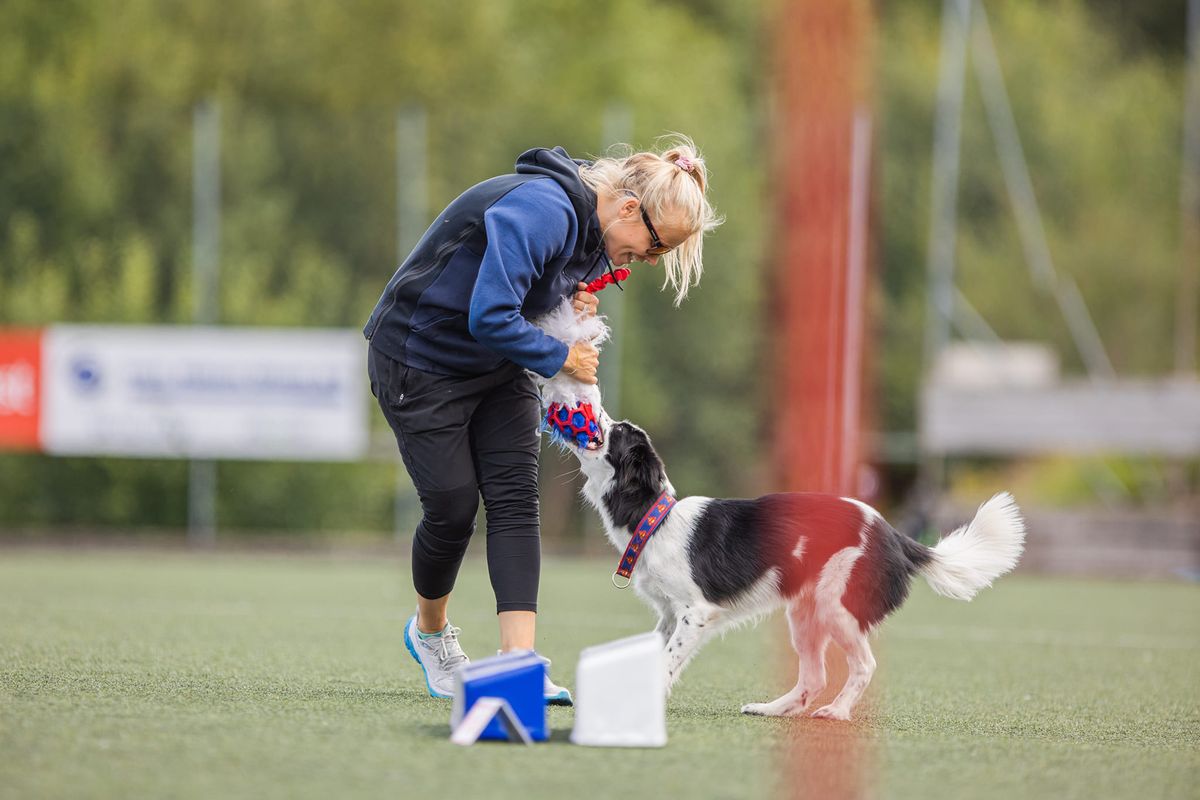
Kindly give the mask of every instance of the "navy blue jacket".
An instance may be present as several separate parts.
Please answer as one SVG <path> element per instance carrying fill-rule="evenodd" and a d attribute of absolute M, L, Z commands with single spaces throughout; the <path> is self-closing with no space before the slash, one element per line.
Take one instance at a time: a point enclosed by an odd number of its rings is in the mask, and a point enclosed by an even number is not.
<path fill-rule="evenodd" d="M 549 378 L 560 370 L 567 356 L 567 346 L 529 323 L 576 291 L 578 282 L 596 278 L 607 263 L 596 208 L 596 194 L 579 179 L 578 165 L 562 148 L 529 150 L 518 158 L 514 174 L 489 179 L 465 191 L 440 214 L 390 280 L 363 331 L 373 347 L 409 367 L 440 374 L 474 376 L 493 371 L 509 361 Z"/>

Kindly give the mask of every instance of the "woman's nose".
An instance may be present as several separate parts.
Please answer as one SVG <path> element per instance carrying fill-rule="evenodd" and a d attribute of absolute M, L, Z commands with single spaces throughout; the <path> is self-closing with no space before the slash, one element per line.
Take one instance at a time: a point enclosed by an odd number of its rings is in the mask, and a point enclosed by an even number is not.
<path fill-rule="evenodd" d="M 659 259 L 659 255 L 646 255 L 643 260 L 647 263 L 652 265 L 656 265 Z"/>

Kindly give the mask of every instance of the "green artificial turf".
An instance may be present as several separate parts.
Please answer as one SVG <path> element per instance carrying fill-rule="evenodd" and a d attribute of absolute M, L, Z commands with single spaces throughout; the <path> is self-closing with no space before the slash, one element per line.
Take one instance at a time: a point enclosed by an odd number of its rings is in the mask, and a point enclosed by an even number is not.
<path fill-rule="evenodd" d="M 736 713 L 743 702 L 769 699 L 791 686 L 782 619 L 732 633 L 703 650 L 669 700 L 667 748 L 659 750 L 589 749 L 567 743 L 573 711 L 551 708 L 552 741 L 530 748 L 492 742 L 461 749 L 447 742 L 449 703 L 428 698 L 420 673 L 403 648 L 399 630 L 412 608 L 406 563 L 400 558 L 0 550 L 0 797 L 582 797 L 765 797 L 789 788 L 817 796 L 838 770 L 852 770 L 875 797 L 1196 797 L 1200 776 L 1200 587 L 1008 577 L 967 605 L 939 598 L 922 585 L 875 640 L 880 669 L 854 723 L 748 718 Z M 538 644 L 559 682 L 571 685 L 580 648 L 649 629 L 654 621 L 633 595 L 610 587 L 610 561 L 545 560 Z M 497 634 L 484 564 L 468 561 L 452 609 L 469 653 L 481 657 L 495 651 Z"/>

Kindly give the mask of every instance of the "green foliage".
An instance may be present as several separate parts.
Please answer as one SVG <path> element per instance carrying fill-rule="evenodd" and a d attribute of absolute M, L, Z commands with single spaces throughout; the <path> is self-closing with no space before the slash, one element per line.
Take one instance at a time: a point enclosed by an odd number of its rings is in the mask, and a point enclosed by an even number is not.
<path fill-rule="evenodd" d="M 1119 375 L 1163 375 L 1172 365 L 1174 292 L 1179 268 L 1178 241 L 1182 73 L 1156 50 L 1122 51 L 1117 38 L 1080 0 L 1058 0 L 1052 3 L 988 2 L 989 19 L 1056 270 L 1075 279 Z M 914 423 L 925 310 L 924 296 L 930 209 L 930 160 L 940 37 L 940 4 L 896 4 L 886 7 L 879 73 L 883 125 L 883 285 L 887 297 L 882 350 L 882 415 L 888 429 L 911 429 Z M 1062 355 L 1065 369 L 1078 375 L 1084 367 L 1054 299 L 1031 278 L 972 65 L 967 76 L 958 203 L 957 282 L 964 295 L 1002 338 L 1045 341 Z"/>
<path fill-rule="evenodd" d="M 138 526 L 157 528 L 179 528 L 186 525 L 188 465 L 180 461 L 141 461 L 107 458 L 56 458 L 35 454 L 6 454 L 0 461 L 0 490 L 4 493 L 0 506 L 0 526 L 14 528 L 26 525 L 127 528 Z"/>
<path fill-rule="evenodd" d="M 218 513 L 220 522 L 248 529 L 260 529 L 272 532 L 313 530 L 332 531 L 385 531 L 390 529 L 396 485 L 396 466 L 375 463 L 353 464 L 326 464 L 237 462 L 221 464 Z"/>
<path fill-rule="evenodd" d="M 213 99 L 220 108 L 221 178 L 220 322 L 239 325 L 358 327 L 396 266 L 395 118 L 401 107 L 420 106 L 428 113 L 430 215 L 475 181 L 510 170 L 517 155 L 532 146 L 561 144 L 580 156 L 603 151 L 602 120 L 606 106 L 622 103 L 631 111 L 637 146 L 675 129 L 692 135 L 710 157 L 716 202 L 743 210 L 709 246 L 709 278 L 684 310 L 674 310 L 646 273 L 626 312 L 627 415 L 663 426 L 659 440 L 672 457 L 675 479 L 695 492 L 742 484 L 743 466 L 753 455 L 746 432 L 754 429 L 759 327 L 715 324 L 731 316 L 751 318 L 758 296 L 761 169 L 745 155 L 756 151 L 753 81 L 757 8 L 727 9 L 719 4 L 618 2 L 595 6 L 547 0 L 487 3 L 464 9 L 418 2 L 186 4 L 105 1 L 91 4 L 8 3 L 0 12 L 0 300 L 0 323 L 36 325 L 56 322 L 187 323 L 192 317 L 191 232 L 192 108 Z M 109 459 L 71 461 L 8 455 L 0 457 L 0 504 L 8 524 L 180 525 L 186 508 L 186 467 L 181 464 Z M 226 464 L 220 467 L 219 523 L 232 528 L 389 529 L 395 490 L 394 465 Z M 665 357 L 669 368 L 647 388 L 636 379 Z M 689 43 L 685 49 L 662 47 L 664 30 Z M 738 407 L 736 427 L 718 425 L 730 405 Z"/>
<path fill-rule="evenodd" d="M 507 171 L 520 151 L 560 143 L 577 156 L 600 153 L 605 109 L 618 104 L 632 112 L 632 145 L 644 147 L 671 130 L 694 136 L 709 160 L 713 198 L 728 220 L 706 243 L 705 279 L 681 309 L 674 309 L 651 268 L 641 266 L 624 297 L 622 412 L 651 430 L 681 492 L 743 494 L 763 489 L 762 416 L 770 376 L 770 322 L 762 319 L 769 224 L 765 91 L 769 74 L 767 5 L 692 0 L 587 4 L 562 0 L 504 0 L 467 6 L 398 0 L 195 3 L 9 0 L 0 7 L 0 325 L 59 322 L 182 323 L 191 322 L 192 113 L 198 102 L 214 99 L 220 110 L 222 213 L 220 322 L 241 325 L 357 327 L 397 263 L 395 125 L 398 110 L 417 105 L 428 113 L 430 214 L 478 180 Z M 1076 279 L 1121 374 L 1158 374 L 1169 365 L 1171 304 L 1176 261 L 1180 54 L 1170 25 L 1177 0 L 1157 0 L 1138 11 L 1131 34 L 1114 4 L 1063 0 L 1043 4 L 988 2 L 994 33 L 1057 267 Z M 888 431 L 912 429 L 923 332 L 932 120 L 937 71 L 940 3 L 880 4 L 878 86 L 881 293 L 877 307 L 879 420 Z M 1075 371 L 1080 367 L 1061 316 L 1029 278 L 977 89 L 968 83 L 960 193 L 959 276 L 963 291 L 1002 336 L 1053 342 Z M 0 455 L 0 509 L 6 523 L 179 524 L 185 495 L 182 465 L 108 459 L 89 462 Z M 364 466 L 222 465 L 222 525 L 241 527 L 389 527 L 393 467 L 379 463 Z M 569 486 L 571 464 L 547 463 L 547 489 Z M 548 533 L 576 531 L 587 523 L 550 519 Z"/>
<path fill-rule="evenodd" d="M 960 466 L 951 491 L 962 505 L 967 506 L 1003 486 L 1028 506 L 1046 508 L 1086 508 L 1102 501 L 1109 507 L 1167 507 L 1197 481 L 1197 464 L 1182 464 L 1158 458 L 1109 455 L 1084 457 L 1049 456 L 1018 461 L 972 460 Z M 1175 503 L 1181 510 L 1184 504 Z"/>

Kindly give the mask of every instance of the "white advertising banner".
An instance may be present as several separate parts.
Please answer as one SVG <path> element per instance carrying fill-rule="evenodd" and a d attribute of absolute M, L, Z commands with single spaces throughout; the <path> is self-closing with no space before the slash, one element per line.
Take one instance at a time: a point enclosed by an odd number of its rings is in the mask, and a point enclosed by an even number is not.
<path fill-rule="evenodd" d="M 357 460 L 365 455 L 368 439 L 365 361 L 366 345 L 356 330 L 271 329 L 211 327 L 56 325 L 45 329 L 42 346 L 43 395 L 41 405 L 42 445 L 51 454 L 240 459 Z"/>

